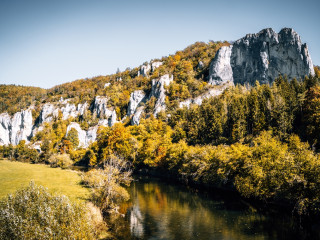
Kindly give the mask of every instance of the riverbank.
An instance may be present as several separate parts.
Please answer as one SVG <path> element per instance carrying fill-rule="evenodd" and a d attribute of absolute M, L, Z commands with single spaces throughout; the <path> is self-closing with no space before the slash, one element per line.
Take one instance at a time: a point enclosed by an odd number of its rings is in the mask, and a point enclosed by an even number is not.
<path fill-rule="evenodd" d="M 37 185 L 41 185 L 49 189 L 49 191 L 68 196 L 71 200 L 84 201 L 89 198 L 89 190 L 80 185 L 81 179 L 79 172 L 71 170 L 63 170 L 59 168 L 51 168 L 49 165 L 24 163 L 15 161 L 4 160 L 0 160 L 0 198 L 7 196 L 7 194 L 15 192 L 17 190 L 28 186 L 32 179 Z"/>
<path fill-rule="evenodd" d="M 232 239 L 255 240 L 275 240 L 279 239 L 284 240 L 307 240 L 311 239 L 315 240 L 320 239 L 318 231 L 318 226 L 314 225 L 307 228 L 302 228 L 287 215 L 281 215 L 263 214 L 251 206 L 247 205 L 230 195 L 229 196 L 213 191 L 209 193 L 193 189 L 183 184 L 154 177 L 140 176 L 131 185 L 128 189 L 130 196 L 130 200 L 122 205 L 120 209 L 121 213 L 125 214 L 124 218 L 117 219 L 115 229 L 115 233 L 116 239 L 173 239 L 183 239 L 187 240 L 191 239 L 204 240 L 215 239 L 228 240 Z"/>
<path fill-rule="evenodd" d="M 240 202 L 244 205 L 262 214 L 266 214 L 275 217 L 281 217 L 290 218 L 298 227 L 305 228 L 310 228 L 311 225 L 313 229 L 314 228 L 320 228 L 320 216 L 311 214 L 302 216 L 297 214 L 292 210 L 294 207 L 290 202 L 278 201 L 272 201 L 262 200 L 254 198 L 247 198 L 242 196 L 236 189 L 233 185 L 228 185 L 228 186 L 203 183 L 199 181 L 195 181 L 191 178 L 185 178 L 182 176 L 163 169 L 154 169 L 143 168 L 139 169 L 134 169 L 134 175 L 135 179 L 141 179 L 150 178 L 159 179 L 164 182 L 168 184 L 176 184 L 184 186 L 188 188 L 190 192 L 204 194 L 214 198 L 216 195 L 223 196 L 224 199 L 235 199 Z"/>

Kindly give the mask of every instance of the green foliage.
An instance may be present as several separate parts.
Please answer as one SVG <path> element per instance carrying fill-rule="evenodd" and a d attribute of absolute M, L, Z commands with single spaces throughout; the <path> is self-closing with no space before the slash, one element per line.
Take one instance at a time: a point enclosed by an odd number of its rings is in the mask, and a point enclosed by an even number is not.
<path fill-rule="evenodd" d="M 206 100 L 199 106 L 192 106 L 188 109 L 176 109 L 170 112 L 169 124 L 172 128 L 178 130 L 177 135 L 185 133 L 185 138 L 188 144 L 206 144 L 211 143 L 215 144 L 226 143 L 228 144 L 245 141 L 253 136 L 257 136 L 263 131 L 270 130 L 283 141 L 287 141 L 290 134 L 295 133 L 299 135 L 303 140 L 310 140 L 317 148 L 317 137 L 320 136 L 317 129 L 319 125 L 316 118 L 317 114 L 317 85 L 318 79 L 314 77 L 307 78 L 301 82 L 294 80 L 290 82 L 287 79 L 280 76 L 271 86 L 267 85 L 261 85 L 257 82 L 256 86 L 252 87 L 237 86 L 226 90 L 223 94 L 217 97 Z M 307 134 L 303 129 L 308 128 Z"/>
<path fill-rule="evenodd" d="M 92 192 L 91 198 L 94 203 L 105 213 L 118 212 L 119 205 L 120 203 L 129 199 L 129 195 L 126 189 L 120 185 L 129 186 L 132 180 L 131 175 L 131 171 L 129 168 L 129 163 L 118 157 L 114 155 L 105 160 L 104 169 L 93 169 L 83 174 L 82 180 L 85 185 L 91 188 Z"/>
<path fill-rule="evenodd" d="M 79 139 L 77 130 L 73 128 L 71 128 L 67 135 L 66 140 L 69 140 L 71 142 L 72 146 L 73 149 L 77 148 L 79 144 Z"/>
<path fill-rule="evenodd" d="M 69 154 L 52 154 L 48 160 L 48 161 L 51 167 L 59 167 L 63 169 L 69 168 L 73 165 L 73 161 L 70 158 Z"/>
<path fill-rule="evenodd" d="M 12 115 L 22 109 L 27 109 L 31 104 L 35 104 L 36 110 L 41 100 L 41 99 L 45 97 L 46 95 L 46 90 L 38 87 L 30 87 L 11 85 L 4 85 L 0 84 L 0 113 L 4 112 L 8 112 L 11 116 Z"/>
<path fill-rule="evenodd" d="M 0 203 L 0 238 L 3 239 L 95 239 L 96 237 L 95 227 L 92 223 L 90 215 L 84 206 L 73 203 L 65 196 L 55 196 L 50 194 L 46 189 L 41 186 L 36 186 L 32 181 L 27 188 L 17 191 L 14 195 L 10 195 Z"/>
<path fill-rule="evenodd" d="M 128 159 L 133 154 L 130 141 L 131 135 L 128 129 L 121 123 L 117 123 L 111 128 L 107 127 L 103 128 L 103 127 L 99 129 L 99 133 L 97 141 L 97 145 L 98 149 L 97 151 L 99 159 L 100 164 L 104 159 L 108 159 L 111 155 L 117 155 L 126 159 Z"/>
<path fill-rule="evenodd" d="M 308 138 L 312 144 L 313 143 L 318 149 L 320 145 L 320 138 L 319 140 L 320 134 L 320 86 L 315 86 L 313 87 L 312 87 L 307 91 L 305 95 L 305 99 L 303 107 L 304 121 L 307 127 L 306 131 L 307 129 Z"/>

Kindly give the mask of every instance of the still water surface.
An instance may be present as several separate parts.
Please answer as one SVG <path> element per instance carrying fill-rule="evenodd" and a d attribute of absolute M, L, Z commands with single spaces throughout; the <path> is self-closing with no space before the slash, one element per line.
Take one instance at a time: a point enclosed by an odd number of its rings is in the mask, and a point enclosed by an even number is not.
<path fill-rule="evenodd" d="M 129 189 L 131 197 L 131 200 L 127 203 L 123 204 L 120 210 L 126 217 L 118 219 L 116 225 L 118 225 L 116 235 L 117 239 L 150 239 L 154 240 L 163 239 L 167 239 L 186 240 L 191 239 L 238 240 L 287 239 L 319 239 L 318 231 L 303 230 L 298 227 L 295 227 L 290 217 L 280 216 L 269 216 L 264 214 L 260 214 L 253 208 L 242 202 L 236 197 L 231 195 L 223 196 L 213 193 L 198 193 L 182 185 L 169 183 L 158 179 L 153 179 L 143 178 L 138 181 L 134 181 Z"/>

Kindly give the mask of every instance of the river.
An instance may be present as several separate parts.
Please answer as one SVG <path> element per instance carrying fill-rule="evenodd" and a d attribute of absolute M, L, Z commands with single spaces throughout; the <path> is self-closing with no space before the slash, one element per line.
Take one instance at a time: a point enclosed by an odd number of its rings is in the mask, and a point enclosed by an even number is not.
<path fill-rule="evenodd" d="M 256 209 L 245 203 L 233 194 L 224 194 L 211 192 L 207 193 L 196 191 L 180 184 L 174 184 L 157 179 L 143 177 L 132 183 L 129 189 L 131 200 L 121 206 L 120 210 L 125 217 L 119 218 L 115 221 L 116 228 L 115 235 L 116 239 L 149 239 L 156 240 L 160 239 L 173 240 L 182 240 L 195 239 L 204 240 L 208 239 L 221 240 L 249 240 L 253 239 L 257 240 L 274 239 L 320 239 L 318 230 L 304 230 L 296 226 L 290 217 L 280 214 L 276 215 L 264 214 L 259 213 Z"/>

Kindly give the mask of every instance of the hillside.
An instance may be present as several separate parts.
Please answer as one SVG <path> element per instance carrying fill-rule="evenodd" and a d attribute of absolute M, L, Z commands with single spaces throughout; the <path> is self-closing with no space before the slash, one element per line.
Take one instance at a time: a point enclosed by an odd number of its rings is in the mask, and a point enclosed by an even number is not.
<path fill-rule="evenodd" d="M 6 105 L 7 113 L 0 114 L 0 153 L 6 158 L 35 163 L 48 161 L 51 156 L 66 154 L 71 158 L 73 164 L 99 168 L 112 159 L 123 159 L 129 162 L 136 171 L 145 169 L 203 185 L 221 187 L 236 191 L 242 196 L 265 202 L 280 202 L 288 206 L 298 215 L 320 214 L 317 205 L 320 201 L 320 175 L 319 171 L 320 127 L 319 112 L 320 92 L 319 68 L 313 66 L 307 47 L 294 30 L 286 28 L 277 33 L 270 29 L 265 29 L 255 34 L 249 34 L 231 44 L 223 42 L 196 43 L 172 55 L 147 62 L 138 67 L 111 75 L 79 80 L 57 86 L 47 90 L 15 86 L 2 86 L 8 92 L 3 95 L 25 99 L 23 110 L 14 113 L 15 101 Z"/>
<path fill-rule="evenodd" d="M 35 104 L 33 105 L 38 105 L 40 104 L 42 99 L 46 97 L 47 91 L 38 87 L 30 87 L 10 85 L 0 85 L 0 112 L 7 112 L 11 115 L 21 110 L 22 109 L 27 109 L 30 105 Z"/>
<path fill-rule="evenodd" d="M 142 89 L 146 91 L 151 91 L 151 80 L 165 73 L 174 74 L 177 84 L 177 88 L 182 88 L 181 84 L 188 86 L 188 92 L 184 96 L 199 95 L 198 83 L 204 83 L 208 74 L 209 63 L 217 51 L 221 47 L 229 43 L 213 42 L 206 43 L 198 42 L 177 53 L 161 59 L 162 64 L 158 70 L 151 73 L 153 75 L 138 74 L 142 66 L 132 69 L 126 69 L 125 71 L 110 75 L 76 80 L 71 82 L 56 86 L 50 89 L 44 89 L 33 87 L 27 87 L 11 85 L 1 85 L 0 97 L 1 107 L 0 112 L 6 112 L 13 114 L 21 109 L 25 109 L 33 104 L 36 105 L 46 102 L 55 102 L 59 101 L 61 97 L 65 99 L 72 98 L 73 103 L 83 103 L 86 101 L 92 101 L 96 95 L 103 96 L 108 96 L 111 100 L 113 104 L 121 108 L 128 104 L 131 91 Z M 110 83 L 111 87 L 105 87 L 106 83 Z M 197 67 L 200 62 L 201 68 Z"/>

